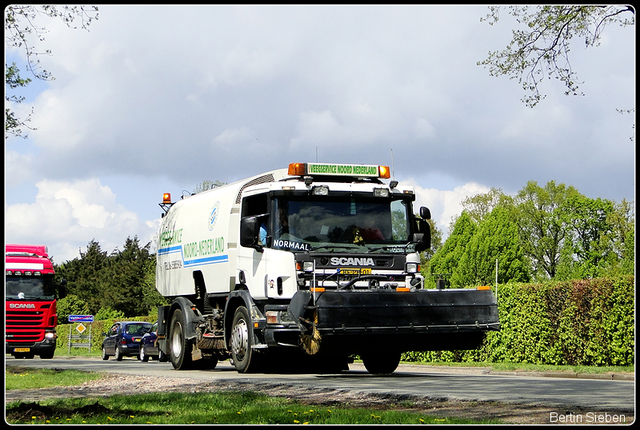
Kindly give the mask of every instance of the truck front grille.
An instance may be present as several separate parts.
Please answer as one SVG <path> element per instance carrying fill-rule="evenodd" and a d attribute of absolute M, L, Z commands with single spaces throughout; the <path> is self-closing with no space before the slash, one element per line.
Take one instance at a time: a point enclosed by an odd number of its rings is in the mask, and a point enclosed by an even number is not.
<path fill-rule="evenodd" d="M 44 338 L 45 319 L 46 317 L 45 312 L 39 311 L 30 311 L 23 310 L 19 311 L 6 311 L 6 336 L 7 342 L 41 342 Z"/>

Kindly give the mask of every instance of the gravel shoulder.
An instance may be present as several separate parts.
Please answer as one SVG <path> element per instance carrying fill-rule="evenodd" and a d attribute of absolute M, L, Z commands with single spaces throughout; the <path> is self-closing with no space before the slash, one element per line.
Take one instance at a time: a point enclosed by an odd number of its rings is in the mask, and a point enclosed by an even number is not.
<path fill-rule="evenodd" d="M 10 390 L 5 392 L 6 404 L 19 401 L 25 403 L 61 398 L 81 397 L 88 398 L 100 398 L 115 395 L 129 395 L 153 392 L 177 392 L 190 393 L 211 392 L 254 391 L 270 396 L 282 397 L 306 404 L 321 406 L 360 407 L 379 409 L 404 409 L 439 417 L 450 417 L 499 420 L 504 423 L 523 424 L 550 424 L 550 414 L 559 412 L 557 406 L 511 404 L 507 403 L 458 401 L 425 397 L 372 394 L 345 390 L 321 389 L 306 388 L 297 384 L 277 384 L 261 382 L 225 379 L 208 382 L 190 378 L 176 377 L 125 375 L 125 376 L 109 373 L 101 380 L 89 381 L 77 386 L 61 387 L 53 387 L 31 390 Z M 468 372 L 469 369 L 447 368 L 448 372 Z M 625 413 L 626 424 L 634 421 L 634 415 Z M 486 372 L 486 369 L 475 369 L 474 372 Z M 573 414 L 580 414 L 579 410 L 573 409 Z"/>

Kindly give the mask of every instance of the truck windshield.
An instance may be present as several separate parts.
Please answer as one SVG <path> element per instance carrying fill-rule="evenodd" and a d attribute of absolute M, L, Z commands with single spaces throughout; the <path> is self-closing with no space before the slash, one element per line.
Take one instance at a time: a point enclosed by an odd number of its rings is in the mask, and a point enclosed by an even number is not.
<path fill-rule="evenodd" d="M 6 300 L 52 300 L 55 298 L 55 294 L 53 286 L 53 276 L 48 276 L 32 277 L 7 275 L 6 278 Z"/>
<path fill-rule="evenodd" d="M 276 199 L 275 204 L 275 212 L 271 224 L 274 229 L 272 247 L 278 249 L 284 249 L 296 252 L 303 252 L 322 248 L 330 252 L 334 249 L 352 249 L 357 252 L 369 252 L 380 249 L 403 252 L 409 240 L 411 232 L 409 217 L 411 206 L 410 201 L 367 198 L 329 198 L 320 199 Z"/>

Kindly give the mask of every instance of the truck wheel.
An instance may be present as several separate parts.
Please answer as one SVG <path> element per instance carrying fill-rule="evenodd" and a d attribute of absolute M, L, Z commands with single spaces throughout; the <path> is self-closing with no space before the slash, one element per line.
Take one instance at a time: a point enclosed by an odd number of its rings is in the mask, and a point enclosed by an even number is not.
<path fill-rule="evenodd" d="M 364 354 L 361 356 L 364 365 L 368 372 L 374 374 L 389 374 L 395 371 L 399 364 L 401 356 L 400 352 L 387 351 L 383 351 Z"/>
<path fill-rule="evenodd" d="M 54 352 L 48 352 L 46 353 L 40 354 L 40 358 L 43 359 L 53 359 L 54 355 Z"/>
<path fill-rule="evenodd" d="M 169 343 L 168 348 L 169 358 L 175 370 L 184 370 L 190 368 L 192 364 L 191 350 L 193 345 L 186 339 L 185 332 L 185 319 L 181 309 L 177 309 L 174 313 L 171 322 Z"/>
<path fill-rule="evenodd" d="M 255 371 L 257 367 L 257 355 L 252 348 L 253 342 L 253 332 L 250 323 L 250 318 L 248 310 L 243 306 L 236 309 L 231 330 L 230 344 L 231 354 L 236 370 L 241 373 L 247 373 Z"/>

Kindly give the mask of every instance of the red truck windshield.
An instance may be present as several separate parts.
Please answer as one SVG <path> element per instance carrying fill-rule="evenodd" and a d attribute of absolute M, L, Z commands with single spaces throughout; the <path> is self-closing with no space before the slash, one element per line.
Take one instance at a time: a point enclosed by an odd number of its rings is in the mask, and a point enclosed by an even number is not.
<path fill-rule="evenodd" d="M 45 300 L 49 301 L 55 299 L 55 294 L 53 284 L 53 276 L 32 276 L 34 277 L 6 275 L 6 300 Z"/>

